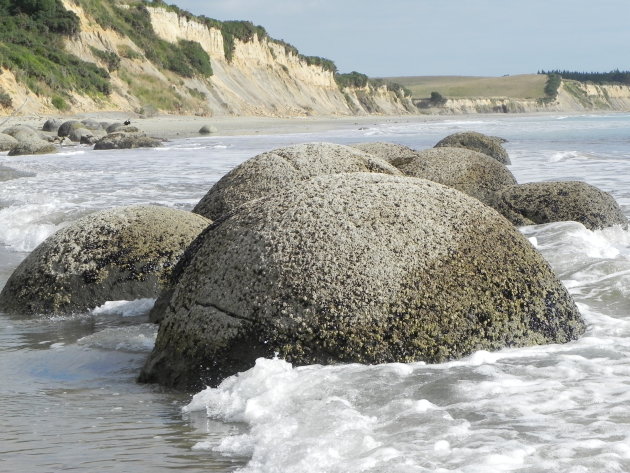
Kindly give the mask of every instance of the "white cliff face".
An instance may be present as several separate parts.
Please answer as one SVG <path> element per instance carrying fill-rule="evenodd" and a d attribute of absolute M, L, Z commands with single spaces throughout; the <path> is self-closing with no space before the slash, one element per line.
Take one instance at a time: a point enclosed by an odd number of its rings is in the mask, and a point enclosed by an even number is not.
<path fill-rule="evenodd" d="M 316 66 L 310 66 L 296 55 L 286 51 L 283 46 L 255 36 L 251 41 L 245 42 L 236 39 L 231 61 L 226 61 L 221 32 L 159 8 L 148 8 L 154 30 L 163 40 L 175 42 L 181 39 L 197 41 L 210 56 L 214 74 L 210 79 L 207 89 L 208 105 L 214 114 L 285 116 L 345 114 L 353 113 L 343 94 L 339 89 L 331 72 Z M 400 107 L 399 113 L 405 111 Z"/>
<path fill-rule="evenodd" d="M 149 6 L 148 11 L 150 12 L 152 25 L 155 32 L 159 37 L 169 42 L 174 43 L 181 39 L 198 42 L 209 55 L 213 58 L 224 57 L 223 37 L 219 30 L 212 28 L 208 28 L 203 24 L 180 16 L 175 12 L 170 11 L 160 8 L 150 8 Z"/>
<path fill-rule="evenodd" d="M 142 111 L 155 108 L 170 112 L 203 115 L 255 115 L 272 116 L 347 115 L 367 112 L 352 90 L 340 91 L 331 72 L 316 66 L 310 66 L 298 56 L 285 50 L 283 45 L 255 37 L 247 42 L 236 40 L 231 62 L 225 58 L 222 31 L 161 8 L 147 7 L 155 33 L 162 39 L 171 43 L 186 40 L 198 42 L 210 57 L 214 75 L 208 78 L 184 78 L 158 68 L 145 58 L 142 50 L 129 39 L 111 30 L 105 30 L 70 0 L 62 0 L 65 7 L 77 14 L 81 22 L 81 31 L 77 36 L 66 40 L 66 49 L 82 59 L 106 67 L 94 53 L 94 49 L 116 53 L 121 59 L 120 67 L 115 71 L 110 71 L 113 93 L 105 99 L 96 99 L 72 94 L 72 112 L 98 110 Z M 409 104 L 402 103 L 391 91 L 372 91 L 376 105 L 369 113 L 408 113 Z M 31 100 L 40 113 L 55 112 L 49 99 L 38 97 Z M 351 101 L 359 103 L 358 107 L 350 106 Z"/>

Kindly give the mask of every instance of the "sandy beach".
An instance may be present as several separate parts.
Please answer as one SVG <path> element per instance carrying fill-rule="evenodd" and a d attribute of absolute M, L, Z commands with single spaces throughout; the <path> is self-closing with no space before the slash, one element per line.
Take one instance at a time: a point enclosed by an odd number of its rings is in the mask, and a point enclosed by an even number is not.
<path fill-rule="evenodd" d="M 368 127 L 377 123 L 402 123 L 444 120 L 445 116 L 429 115 L 386 116 L 377 115 L 363 116 L 292 117 L 286 118 L 242 116 L 236 117 L 207 117 L 161 114 L 153 117 L 143 118 L 132 113 L 118 112 L 96 112 L 71 115 L 61 115 L 41 116 L 37 115 L 5 117 L 0 119 L 0 130 L 14 125 L 25 124 L 40 130 L 46 120 L 50 118 L 65 120 L 78 120 L 91 119 L 107 122 L 122 122 L 128 119 L 135 126 L 148 135 L 169 139 L 199 136 L 199 129 L 205 125 L 217 130 L 211 135 L 222 136 L 262 134 L 308 133 L 337 129 L 346 129 Z"/>

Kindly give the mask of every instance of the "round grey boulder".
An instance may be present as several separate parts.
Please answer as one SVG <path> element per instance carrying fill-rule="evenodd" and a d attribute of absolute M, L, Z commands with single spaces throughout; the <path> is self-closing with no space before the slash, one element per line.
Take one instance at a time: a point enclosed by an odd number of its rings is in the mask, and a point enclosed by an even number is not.
<path fill-rule="evenodd" d="M 478 152 L 463 148 L 440 147 L 415 152 L 415 156 L 395 158 L 390 162 L 406 175 L 426 179 L 446 185 L 476 198 L 487 205 L 493 205 L 496 191 L 506 187 L 516 185 L 516 180 L 507 167 L 486 155 Z"/>
<path fill-rule="evenodd" d="M 381 158 L 389 162 L 403 158 L 414 158 L 417 152 L 411 148 L 400 144 L 385 142 L 374 142 L 372 143 L 363 143 L 353 144 L 352 147 L 368 153 Z"/>
<path fill-rule="evenodd" d="M 201 200 L 192 211 L 214 220 L 238 207 L 244 203 L 276 192 L 292 184 L 310 179 L 320 175 L 353 172 L 372 172 L 396 175 L 401 175 L 400 171 L 382 159 L 350 147 L 331 143 L 318 142 L 301 144 L 277 149 L 257 155 L 241 164 L 220 179 Z"/>
<path fill-rule="evenodd" d="M 57 133 L 59 128 L 64 122 L 63 120 L 59 119 L 49 119 L 47 120 L 46 120 L 42 127 L 42 130 L 46 132 L 52 132 Z"/>
<path fill-rule="evenodd" d="M 47 141 L 39 139 L 35 139 L 30 141 L 21 141 L 10 149 L 8 155 L 10 156 L 27 155 L 46 154 L 57 153 L 57 147 L 53 144 Z"/>
<path fill-rule="evenodd" d="M 541 224 L 560 221 L 575 221 L 581 223 L 590 230 L 599 229 L 619 224 L 626 227 L 629 222 L 618 204 L 612 196 L 596 187 L 580 181 L 559 181 L 557 182 L 548 182 L 528 183 L 507 187 L 496 193 L 493 206 L 515 225 L 522 225 Z"/>
<path fill-rule="evenodd" d="M 114 132 L 107 135 L 97 140 L 94 147 L 95 150 L 122 149 L 126 149 L 146 147 L 153 148 L 162 146 L 163 140 L 145 135 L 144 133 L 136 133 Z"/>
<path fill-rule="evenodd" d="M 93 131 L 90 130 L 86 128 L 75 128 L 71 130 L 68 136 L 68 137 L 71 141 L 76 142 L 81 142 L 83 137 L 92 137 L 94 136 Z"/>
<path fill-rule="evenodd" d="M 509 156 L 502 144 L 502 140 L 497 137 L 489 136 L 476 132 L 463 132 L 450 135 L 438 142 L 434 147 L 454 147 L 470 149 L 490 156 L 503 164 L 511 164 Z"/>
<path fill-rule="evenodd" d="M 32 127 L 27 125 L 16 125 L 3 130 L 3 133 L 11 136 L 20 142 L 25 141 L 32 141 L 43 140 L 43 135 Z"/>
<path fill-rule="evenodd" d="M 257 357 L 272 357 L 274 353 L 296 365 L 345 362 L 374 363 L 427 361 L 433 363 L 462 357 L 478 350 L 566 342 L 579 336 L 586 328 L 574 303 L 547 263 L 518 230 L 493 210 L 465 194 L 427 180 L 373 173 L 348 173 L 322 176 L 277 190 L 274 195 L 249 202 L 206 229 L 183 258 L 169 302 L 162 304 L 164 314 L 154 349 L 141 374 L 140 381 L 192 389 L 219 383 L 223 378 L 252 367 Z"/>
<path fill-rule="evenodd" d="M 89 130 L 102 130 L 106 129 L 103 126 L 102 122 L 92 119 L 86 119 L 81 121 L 85 128 Z"/>
<path fill-rule="evenodd" d="M 18 141 L 17 139 L 10 135 L 2 133 L 0 133 L 0 152 L 3 151 L 7 151 L 9 150 L 16 145 L 17 145 Z"/>
<path fill-rule="evenodd" d="M 215 133 L 218 131 L 216 127 L 209 125 L 203 125 L 199 130 L 199 134 L 208 134 Z"/>
<path fill-rule="evenodd" d="M 85 125 L 79 121 L 75 120 L 69 120 L 62 123 L 57 131 L 58 137 L 65 137 L 69 136 L 72 130 L 80 128 L 85 128 Z"/>
<path fill-rule="evenodd" d="M 99 306 L 108 301 L 155 297 L 168 284 L 170 273 L 189 244 L 210 222 L 201 216 L 188 212 L 155 206 L 129 206 L 95 213 L 82 218 L 52 235 L 36 248 L 18 267 L 10 277 L 0 295 L 0 310 L 10 313 L 27 315 L 80 313 Z"/>
<path fill-rule="evenodd" d="M 127 126 L 120 122 L 116 122 L 110 124 L 105 128 L 107 133 L 113 133 L 120 130 L 122 128 Z"/>

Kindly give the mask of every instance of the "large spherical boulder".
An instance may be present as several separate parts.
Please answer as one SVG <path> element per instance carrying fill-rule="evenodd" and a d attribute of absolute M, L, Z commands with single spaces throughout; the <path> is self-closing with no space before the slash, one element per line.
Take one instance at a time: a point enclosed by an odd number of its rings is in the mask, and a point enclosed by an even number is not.
<path fill-rule="evenodd" d="M 185 256 L 171 299 L 161 306 L 165 312 L 154 349 L 139 379 L 187 389 L 219 383 L 223 378 L 253 366 L 257 357 L 278 355 L 295 364 L 350 362 L 370 363 L 426 361 L 439 362 L 467 355 L 477 350 L 562 342 L 574 339 L 586 329 L 574 302 L 542 257 L 512 225 L 493 210 L 465 194 L 427 180 L 372 173 L 351 173 L 321 176 L 277 191 L 275 195 L 249 202 L 211 226 L 195 241 L 194 250 Z"/>
<path fill-rule="evenodd" d="M 85 128 L 84 124 L 77 120 L 68 120 L 61 124 L 58 129 L 57 133 L 59 137 L 65 137 L 69 136 L 71 131 L 74 129 Z"/>
<path fill-rule="evenodd" d="M 11 156 L 27 155 L 46 154 L 57 153 L 57 148 L 53 143 L 39 139 L 33 139 L 35 140 L 24 141 L 20 141 L 10 149 L 8 155 Z"/>
<path fill-rule="evenodd" d="M 145 135 L 144 133 L 137 133 L 115 132 L 107 135 L 97 140 L 94 147 L 95 150 L 124 149 L 147 147 L 153 148 L 162 146 L 163 140 Z"/>
<path fill-rule="evenodd" d="M 40 314 L 59 314 L 83 312 L 111 300 L 125 300 L 157 296 L 160 290 L 166 286 L 171 271 L 188 245 L 210 222 L 206 219 L 193 213 L 156 206 L 129 206 L 95 213 L 82 218 L 55 233 L 42 243 L 22 262 L 9 279 L 0 295 L 0 311 L 29 315 Z"/>
<path fill-rule="evenodd" d="M 427 179 L 451 187 L 478 199 L 488 205 L 493 205 L 495 192 L 506 187 L 516 185 L 516 180 L 507 167 L 488 156 L 478 152 L 463 148 L 441 147 L 418 151 L 415 157 L 398 158 L 391 161 L 392 164 L 402 171 L 405 175 Z"/>
<path fill-rule="evenodd" d="M 463 132 L 450 135 L 438 142 L 434 147 L 456 147 L 474 150 L 490 156 L 503 164 L 510 164 L 509 155 L 503 146 L 500 138 L 489 136 L 476 132 Z"/>
<path fill-rule="evenodd" d="M 64 122 L 64 120 L 51 118 L 46 120 L 42 127 L 42 130 L 46 132 L 52 132 L 57 133 L 59 128 Z"/>
<path fill-rule="evenodd" d="M 32 127 L 27 125 L 16 125 L 3 130 L 4 134 L 11 136 L 20 142 L 25 142 L 38 141 L 44 139 L 43 135 Z"/>
<path fill-rule="evenodd" d="M 589 229 L 599 229 L 617 224 L 628 226 L 628 221 L 618 204 L 612 196 L 596 187 L 580 181 L 557 181 L 549 182 L 528 183 L 507 187 L 496 193 L 493 206 L 514 224 L 519 225 L 541 224 L 560 221 L 576 221 L 581 223 Z"/>
<path fill-rule="evenodd" d="M 288 186 L 320 175 L 351 172 L 372 172 L 401 175 L 400 171 L 380 158 L 347 146 L 322 142 L 318 143 L 307 143 L 281 148 L 260 154 L 242 163 L 220 179 L 201 200 L 192 211 L 214 220 L 238 207 L 244 203 L 279 191 Z"/>
<path fill-rule="evenodd" d="M 12 136 L 7 134 L 1 133 L 0 134 L 0 152 L 6 151 L 10 150 L 13 147 L 18 144 L 18 140 L 16 139 Z"/>
<path fill-rule="evenodd" d="M 392 161 L 407 158 L 415 158 L 417 151 L 407 146 L 395 143 L 385 142 L 371 142 L 369 143 L 363 143 L 353 144 L 352 147 L 381 158 L 391 163 Z"/>

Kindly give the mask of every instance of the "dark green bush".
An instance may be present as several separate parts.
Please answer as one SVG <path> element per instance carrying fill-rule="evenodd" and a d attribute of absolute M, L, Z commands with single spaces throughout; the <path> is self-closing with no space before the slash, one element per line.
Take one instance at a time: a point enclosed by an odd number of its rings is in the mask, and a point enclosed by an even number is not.
<path fill-rule="evenodd" d="M 55 96 L 51 99 L 52 105 L 56 108 L 61 111 L 66 111 L 70 109 L 70 107 L 62 97 L 57 95 L 58 96 Z"/>
<path fill-rule="evenodd" d="M 121 59 L 117 54 L 111 51 L 107 51 L 98 49 L 99 48 L 90 47 L 94 55 L 97 57 L 107 65 L 108 71 L 112 72 L 119 68 Z"/>
<path fill-rule="evenodd" d="M 581 82 L 592 82 L 598 84 L 615 84 L 630 85 L 630 71 L 622 71 L 617 69 L 609 72 L 582 72 L 562 70 L 540 71 L 538 73 L 550 76 L 555 75 L 560 76 L 561 79 L 575 80 Z"/>
<path fill-rule="evenodd" d="M 85 62 L 64 51 L 62 36 L 77 33 L 79 25 L 78 17 L 71 12 L 65 10 L 59 0 L 0 0 L 0 61 L 2 66 L 9 69 L 37 95 L 48 94 L 52 91 L 63 95 L 73 90 L 94 95 L 110 94 L 111 90 L 107 71 L 91 63 Z"/>
<path fill-rule="evenodd" d="M 213 73 L 209 56 L 198 42 L 185 40 L 179 40 L 179 49 L 192 69 L 198 73 L 205 76 L 211 76 Z"/>
<path fill-rule="evenodd" d="M 559 74 L 552 73 L 548 75 L 548 76 L 544 91 L 547 97 L 554 100 L 557 96 L 559 88 L 561 84 L 562 78 Z"/>
<path fill-rule="evenodd" d="M 5 108 L 9 108 L 13 105 L 11 96 L 5 92 L 1 91 L 3 92 L 0 92 L 0 106 Z"/>
<path fill-rule="evenodd" d="M 434 91 L 431 93 L 429 101 L 431 105 L 435 106 L 439 106 L 444 105 L 447 101 L 447 99 L 438 92 Z"/>
<path fill-rule="evenodd" d="M 351 87 L 355 87 L 362 88 L 368 85 L 368 76 L 364 74 L 354 71 L 350 73 L 340 74 L 335 74 L 335 80 L 340 88 Z"/>

